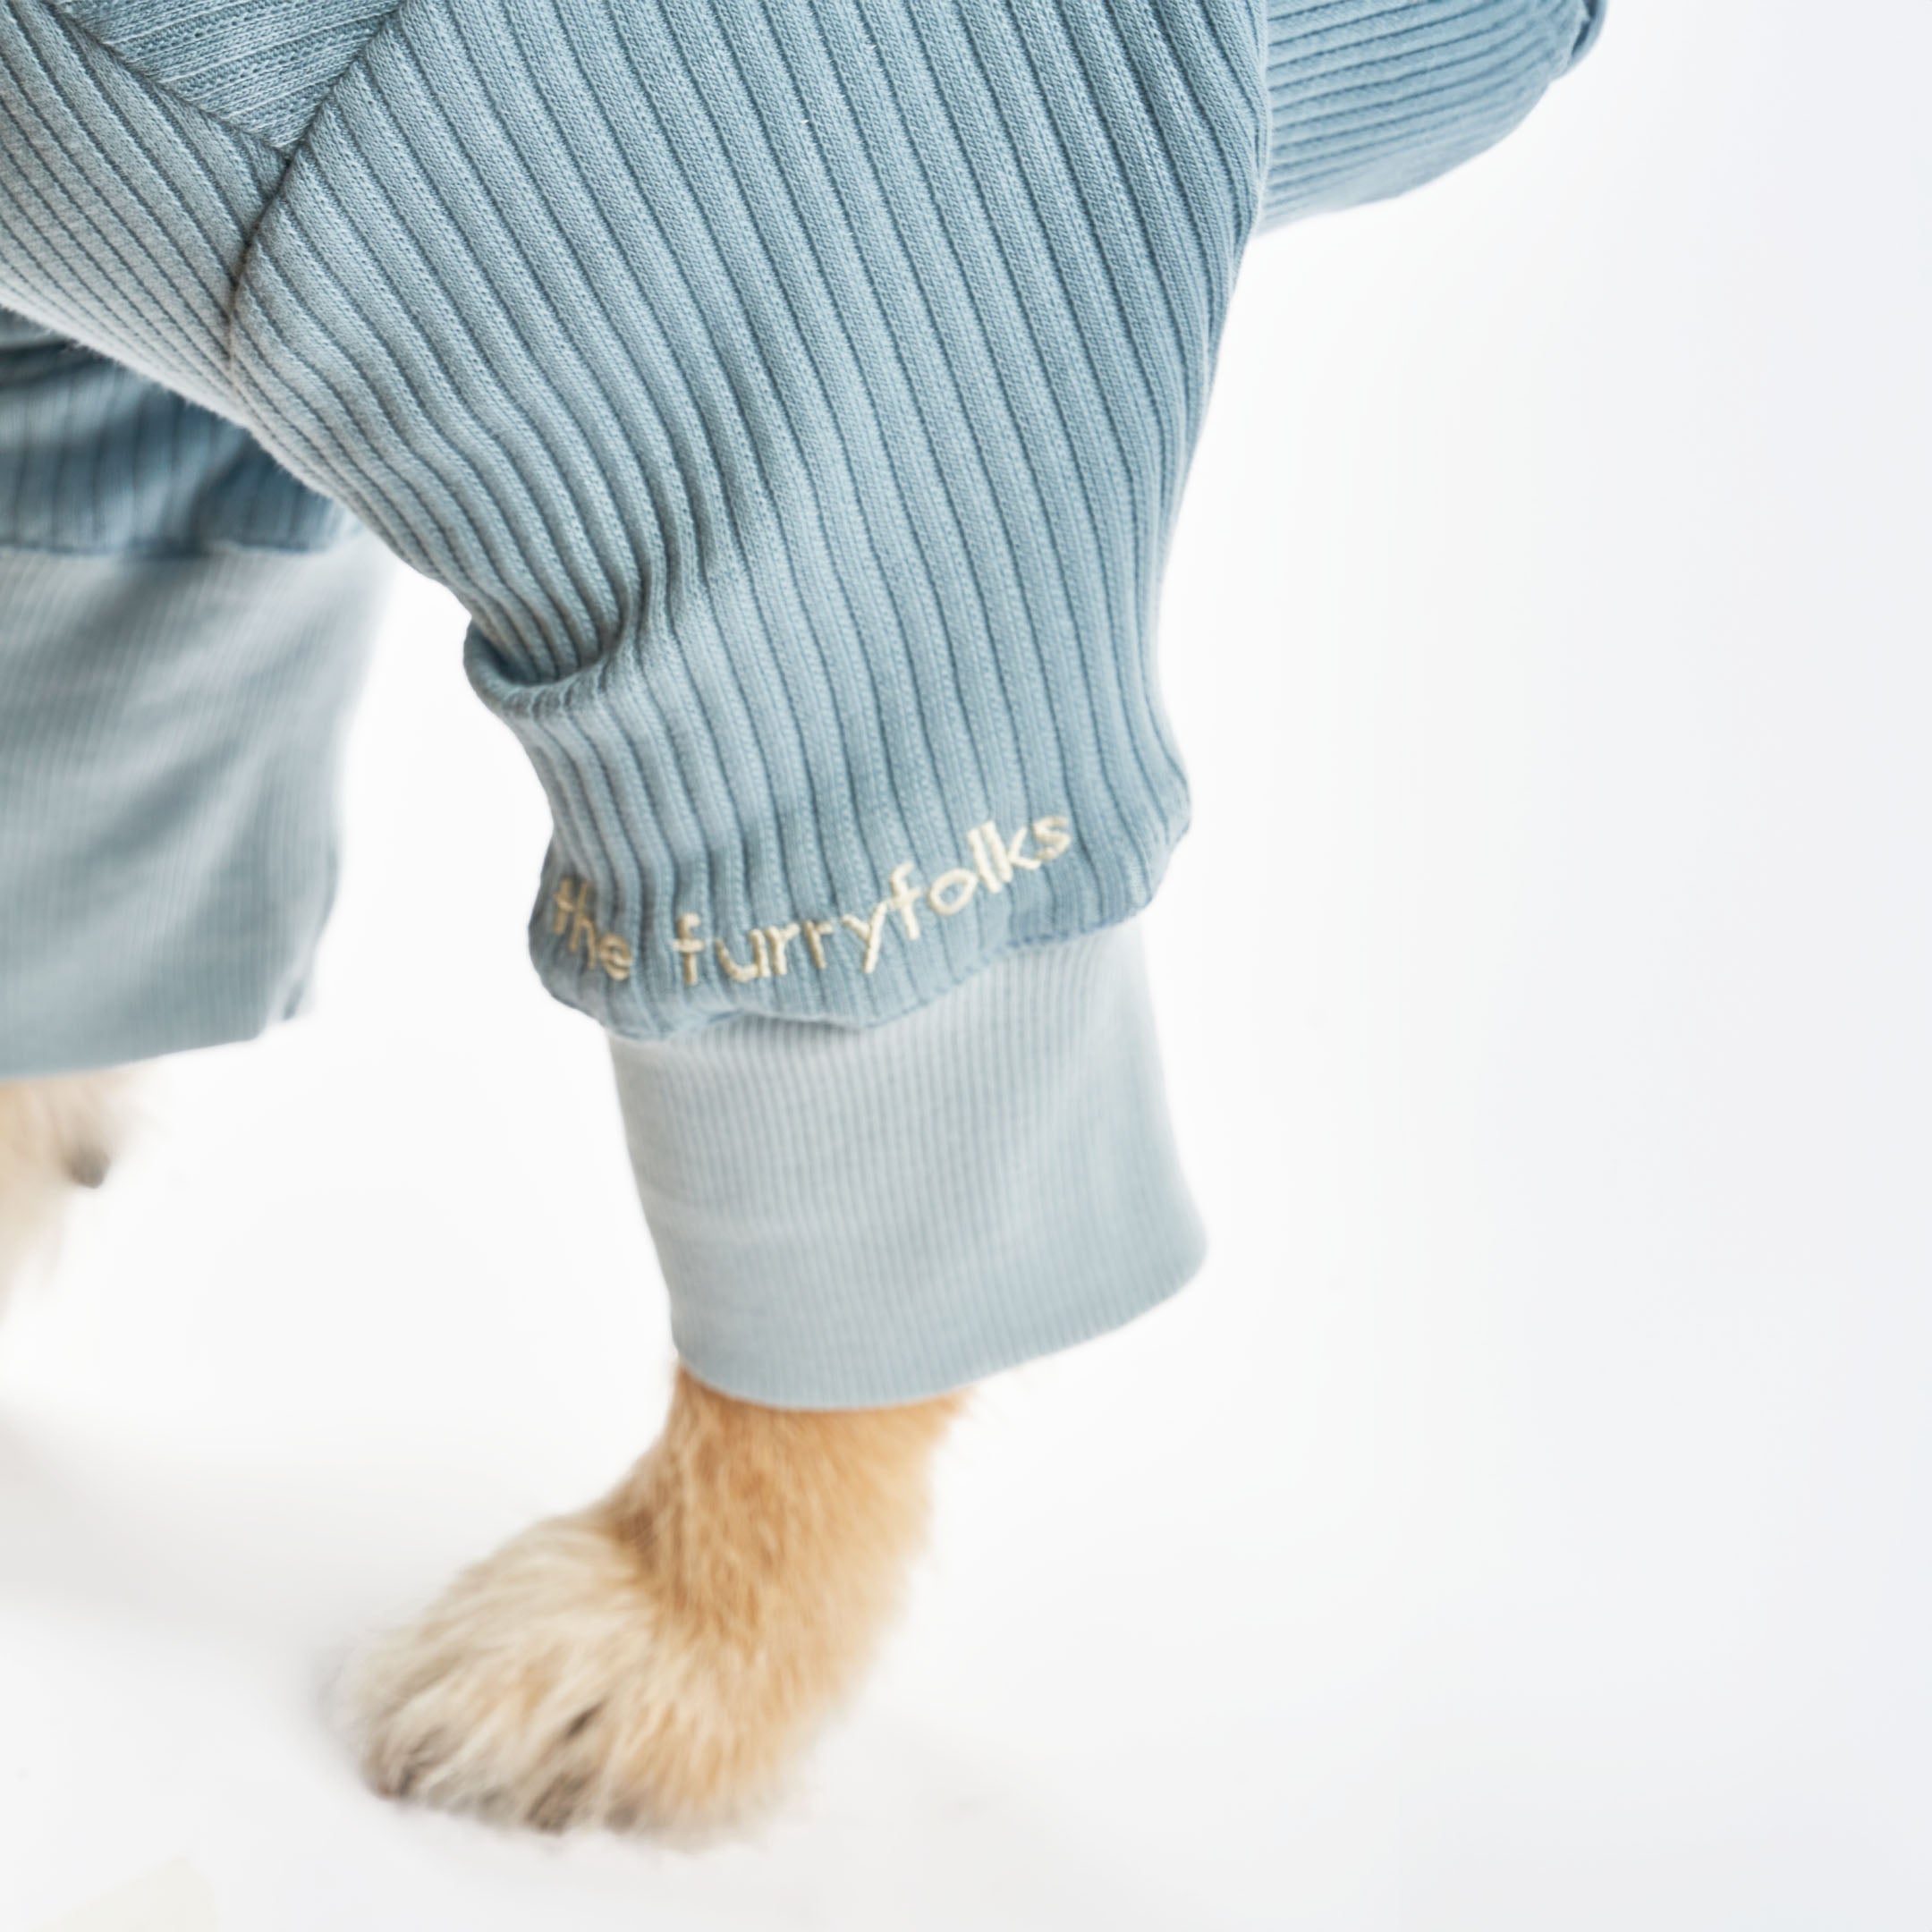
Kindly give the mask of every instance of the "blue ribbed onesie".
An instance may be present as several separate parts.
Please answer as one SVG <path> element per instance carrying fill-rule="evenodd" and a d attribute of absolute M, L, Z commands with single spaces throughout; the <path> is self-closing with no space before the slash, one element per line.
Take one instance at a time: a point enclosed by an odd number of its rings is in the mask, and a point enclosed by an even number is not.
<path fill-rule="evenodd" d="M 1118 1324 L 1182 1284 L 1200 1242 L 1171 1146 L 1132 928 L 1186 822 L 1186 790 L 1153 674 L 1157 582 L 1238 266 L 1258 228 L 1411 186 L 1491 143 L 1524 114 L 1591 37 L 1597 0 L 8 0 L 0 14 L 0 1075 L 68 1070 L 249 1036 L 297 1005 L 330 894 L 333 763 L 377 603 L 382 547 L 453 589 L 470 612 L 469 676 L 534 760 L 555 828 L 530 931 L 545 983 L 610 1031 L 634 1160 L 686 1361 L 717 1387 L 777 1404 L 860 1405 L 927 1394 Z M 434 1001 L 449 960 L 398 959 L 397 996 Z"/>

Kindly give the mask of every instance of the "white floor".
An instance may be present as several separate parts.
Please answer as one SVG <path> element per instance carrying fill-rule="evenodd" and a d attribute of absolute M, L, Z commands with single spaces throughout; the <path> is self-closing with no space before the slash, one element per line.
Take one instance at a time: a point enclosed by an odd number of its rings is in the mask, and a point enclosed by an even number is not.
<path fill-rule="evenodd" d="M 330 1660 L 504 1532 L 600 1487 L 649 1435 L 668 1374 L 666 1332 L 594 1032 L 544 1000 L 522 957 L 521 924 L 544 834 L 536 787 L 461 682 L 454 610 L 419 584 L 402 594 L 353 752 L 349 863 L 315 1017 L 257 1046 L 175 1064 L 154 1093 L 149 1141 L 75 1224 L 59 1280 L 21 1299 L 0 1339 L 0 1927 L 34 1932 L 146 1873 L 173 1870 L 89 1932 L 603 1932 L 603 1928 L 1298 1928 L 1331 1932 L 1923 1932 L 1932 1915 L 1932 972 L 1928 163 L 1921 106 L 1932 18 L 1909 0 L 1873 0 L 1857 46 L 1798 0 L 1618 0 L 1601 50 L 1508 148 L 1415 200 L 1273 240 L 1245 277 L 1166 604 L 1167 695 L 1197 779 L 1198 820 L 1149 924 L 1183 1139 L 1216 1245 L 1198 1287 L 1131 1332 L 990 1388 L 945 1465 L 936 1547 L 886 1667 L 763 1837 L 694 1852 L 600 1839 L 539 1843 L 384 1807 L 360 1791 L 317 1710 Z"/>

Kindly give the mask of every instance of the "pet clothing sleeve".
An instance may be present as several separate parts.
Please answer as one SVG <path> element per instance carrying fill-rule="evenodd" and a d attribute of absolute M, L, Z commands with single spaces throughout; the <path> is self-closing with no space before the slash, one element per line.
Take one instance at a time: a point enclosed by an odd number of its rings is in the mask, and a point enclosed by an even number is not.
<path fill-rule="evenodd" d="M 337 506 L 294 481 L 241 428 L 17 317 L 0 312 L 0 1080 L 74 1071 L 248 1038 L 301 1007 L 335 877 L 335 777 L 343 723 L 360 679 L 389 563 L 378 545 Z"/>
<path fill-rule="evenodd" d="M 1161 569 L 1239 260 L 1258 227 L 1406 188 L 1491 143 L 1523 115 L 1589 38 L 1594 0 L 13 0 L 0 21 L 0 300 L 246 428 L 284 468 L 463 599 L 471 683 L 532 758 L 555 826 L 530 932 L 545 983 L 615 1035 L 632 1143 L 691 1367 L 737 1394 L 796 1404 L 906 1400 L 1128 1317 L 1186 1277 L 1199 1244 L 1150 1078 L 1142 994 L 1131 945 L 1105 938 L 1148 902 L 1186 818 L 1185 784 L 1154 685 L 1153 625 Z M 846 1267 L 928 1341 L 839 1374 L 789 1337 L 822 1301 L 794 1264 L 841 1200 L 854 1255 L 886 1202 L 936 1203 L 962 1174 L 1038 1176 L 1051 1123 L 1091 1124 L 1077 1187 L 979 1186 L 944 1241 L 953 1276 L 993 1284 L 956 1318 L 1007 1338 L 947 1349 L 919 1310 L 938 1238 L 905 1239 Z"/>

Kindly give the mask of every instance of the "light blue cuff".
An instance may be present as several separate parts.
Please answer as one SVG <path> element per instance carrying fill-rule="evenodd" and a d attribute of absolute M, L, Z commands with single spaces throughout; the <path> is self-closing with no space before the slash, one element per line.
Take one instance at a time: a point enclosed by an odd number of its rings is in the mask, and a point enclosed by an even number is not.
<path fill-rule="evenodd" d="M 681 1358 L 701 1381 L 737 1397 L 786 1408 L 861 1408 L 928 1397 L 1117 1327 L 1179 1289 L 1200 1264 L 1204 1237 L 1178 1166 L 1165 1098 L 1138 932 L 1126 927 L 1006 955 L 940 1002 L 872 1030 L 742 1018 L 669 1041 L 611 1041 L 633 1167 L 671 1300 L 673 1333 Z"/>
<path fill-rule="evenodd" d="M 160 557 L 0 551 L 0 1079 L 113 1064 L 254 1036 L 299 1006 L 335 884 L 335 777 L 343 720 L 360 677 L 386 565 L 372 538 L 361 535 L 317 552 L 237 551 Z"/>

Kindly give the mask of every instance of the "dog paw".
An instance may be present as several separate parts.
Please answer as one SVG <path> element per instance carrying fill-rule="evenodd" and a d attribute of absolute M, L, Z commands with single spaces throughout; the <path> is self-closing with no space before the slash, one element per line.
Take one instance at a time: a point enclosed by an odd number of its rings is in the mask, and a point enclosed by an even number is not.
<path fill-rule="evenodd" d="M 593 1509 L 539 1524 L 461 1577 L 419 1620 L 377 1645 L 352 1667 L 344 1686 L 369 1776 L 379 1791 L 553 1830 L 580 1825 L 693 1827 L 731 1820 L 767 1794 L 820 1721 L 853 1686 L 897 1600 L 907 1562 L 924 1529 L 929 1453 L 958 1405 L 955 1398 L 871 1411 L 784 1411 L 738 1401 L 706 1387 L 681 1368 L 663 1436 L 609 1496 Z"/>
<path fill-rule="evenodd" d="M 675 1613 L 657 1601 L 640 1555 L 605 1512 L 542 1522 L 459 1578 L 421 1619 L 379 1641 L 352 1665 L 345 1683 L 349 1716 L 368 1778 L 379 1792 L 550 1831 L 598 1825 L 617 1827 L 711 1825 L 730 1817 L 766 1787 L 792 1732 L 760 1660 L 680 1631 Z"/>

